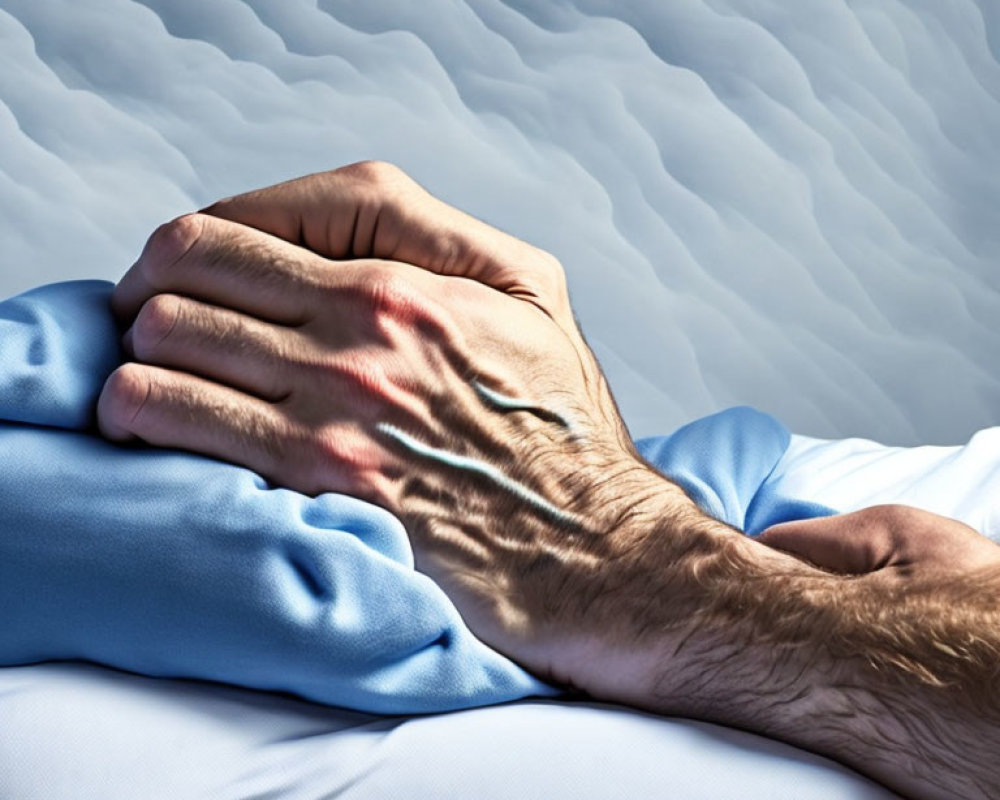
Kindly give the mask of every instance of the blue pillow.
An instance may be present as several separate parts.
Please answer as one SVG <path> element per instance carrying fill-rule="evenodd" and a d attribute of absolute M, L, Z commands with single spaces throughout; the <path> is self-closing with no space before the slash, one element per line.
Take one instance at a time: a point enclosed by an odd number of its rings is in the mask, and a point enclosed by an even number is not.
<path fill-rule="evenodd" d="M 108 307 L 111 284 L 89 281 L 46 286 L 0 303 L 0 665 L 80 658 L 148 675 L 207 679 L 253 688 L 286 691 L 318 702 L 372 712 L 403 713 L 440 711 L 557 692 L 475 639 L 441 589 L 416 571 L 403 525 L 387 511 L 345 495 L 328 494 L 315 498 L 273 487 L 248 470 L 186 453 L 113 445 L 96 436 L 93 411 L 104 379 L 120 363 L 119 336 Z M 786 515 L 825 513 L 768 495 L 762 485 L 788 444 L 788 432 L 772 418 L 750 409 L 732 409 L 684 427 L 671 436 L 642 440 L 639 452 L 682 485 L 706 511 L 738 527 L 758 530 Z"/>

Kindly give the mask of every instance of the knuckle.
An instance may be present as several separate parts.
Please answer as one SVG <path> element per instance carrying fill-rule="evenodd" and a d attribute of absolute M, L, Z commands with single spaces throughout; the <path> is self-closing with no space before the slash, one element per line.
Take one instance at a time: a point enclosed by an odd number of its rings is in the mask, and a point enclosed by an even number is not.
<path fill-rule="evenodd" d="M 320 432 L 315 438 L 314 445 L 321 467 L 313 476 L 312 481 L 323 485 L 328 489 L 334 487 L 340 491 L 356 493 L 365 486 L 367 479 L 371 477 L 373 468 L 368 445 L 363 436 L 357 431 L 345 426 L 336 426 Z"/>
<path fill-rule="evenodd" d="M 536 257 L 533 259 L 535 275 L 545 289 L 558 294 L 567 292 L 566 275 L 564 267 L 557 257 L 546 251 L 534 248 Z"/>
<path fill-rule="evenodd" d="M 405 278 L 388 268 L 374 267 L 362 273 L 358 284 L 365 301 L 376 315 L 384 313 L 392 314 L 402 312 L 419 300 L 415 288 Z"/>
<path fill-rule="evenodd" d="M 182 302 L 178 296 L 167 294 L 153 296 L 143 304 L 133 325 L 133 348 L 138 359 L 145 358 L 167 339 L 176 327 L 180 318 Z"/>
<path fill-rule="evenodd" d="M 346 177 L 353 186 L 356 201 L 366 208 L 391 209 L 400 210 L 407 202 L 414 202 L 420 189 L 419 185 L 400 168 L 390 163 L 381 161 L 362 161 L 337 170 L 336 174 L 340 178 Z"/>
<path fill-rule="evenodd" d="M 146 370 L 140 364 L 126 363 L 115 370 L 108 378 L 101 396 L 99 406 L 99 415 L 104 423 L 110 423 L 115 427 L 126 428 L 135 420 L 148 400 L 151 390 L 151 383 Z"/>
<path fill-rule="evenodd" d="M 454 327 L 444 307 L 424 290 L 401 275 L 391 273 L 372 278 L 367 290 L 367 299 L 372 316 L 372 323 L 377 334 L 390 342 L 397 337 L 400 331 L 417 331 L 423 336 L 438 340 L 451 335 Z"/>
<path fill-rule="evenodd" d="M 376 160 L 367 160 L 351 164 L 341 170 L 360 182 L 373 185 L 377 187 L 395 185 L 408 179 L 406 173 L 396 165 L 388 162 Z"/>
<path fill-rule="evenodd" d="M 450 281 L 430 287 L 422 279 L 414 280 L 417 276 L 403 274 L 391 267 L 373 265 L 364 269 L 352 282 L 351 291 L 360 302 L 360 315 L 365 319 L 370 330 L 380 342 L 391 345 L 415 332 L 424 338 L 442 344 L 453 344 L 461 340 L 455 314 L 446 300 L 452 292 L 457 291 L 456 284 Z"/>
<path fill-rule="evenodd" d="M 565 270 L 561 262 L 555 255 L 543 250 L 538 250 L 539 262 L 539 267 L 541 272 L 546 275 L 553 278 L 565 278 Z"/>
<path fill-rule="evenodd" d="M 346 437 L 339 429 L 323 431 L 316 435 L 312 444 L 322 463 L 326 465 L 333 464 L 338 465 L 344 463 L 349 459 L 351 451 L 345 441 Z"/>
<path fill-rule="evenodd" d="M 163 283 L 171 267 L 184 258 L 201 238 L 205 229 L 205 215 L 193 213 L 181 216 L 158 227 L 150 237 L 143 263 L 151 283 L 155 286 Z"/>

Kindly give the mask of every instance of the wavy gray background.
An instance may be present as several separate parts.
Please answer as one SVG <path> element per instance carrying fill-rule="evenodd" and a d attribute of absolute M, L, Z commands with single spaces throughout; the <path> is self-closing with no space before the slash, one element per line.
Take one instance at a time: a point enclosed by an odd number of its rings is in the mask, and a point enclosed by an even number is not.
<path fill-rule="evenodd" d="M 797 432 L 827 437 L 860 435 L 898 444 L 954 443 L 997 421 L 1000 408 L 1000 3 L 996 0 L 631 0 L 617 3 L 592 0 L 319 0 L 0 0 L 0 295 L 52 280 L 121 276 L 157 223 L 228 194 L 364 158 L 393 160 L 444 199 L 555 253 L 565 264 L 580 322 L 610 378 L 633 435 L 657 433 L 730 404 L 747 403 L 775 414 Z"/>

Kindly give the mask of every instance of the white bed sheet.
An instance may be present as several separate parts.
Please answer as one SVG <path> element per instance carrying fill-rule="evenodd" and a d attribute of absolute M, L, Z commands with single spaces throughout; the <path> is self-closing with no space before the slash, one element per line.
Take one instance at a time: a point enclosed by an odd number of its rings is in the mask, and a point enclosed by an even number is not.
<path fill-rule="evenodd" d="M 888 447 L 867 439 L 822 440 L 803 436 L 793 436 L 788 449 L 772 474 L 790 497 L 803 496 L 841 512 L 848 512 L 885 502 L 901 503 L 960 520 L 1000 544 L 1000 425 L 977 432 L 964 446 Z"/>
<path fill-rule="evenodd" d="M 795 798 L 799 800 L 882 800 L 893 796 L 829 761 L 753 735 L 703 723 L 658 718 L 630 710 L 593 704 L 534 701 L 419 718 L 380 718 L 313 706 L 291 699 L 207 685 L 148 679 L 88 666 L 48 665 L 0 671 L 0 797 L 22 800 L 133 799 L 286 800 L 424 798 L 530 799 L 667 797 L 694 800 Z"/>

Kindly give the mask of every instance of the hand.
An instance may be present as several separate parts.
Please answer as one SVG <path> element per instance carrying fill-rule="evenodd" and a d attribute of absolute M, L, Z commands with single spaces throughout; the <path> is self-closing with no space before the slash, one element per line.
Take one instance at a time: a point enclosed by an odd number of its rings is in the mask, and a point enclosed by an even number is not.
<path fill-rule="evenodd" d="M 883 505 L 835 516 L 783 523 L 770 527 L 757 537 L 758 541 L 836 573 L 858 575 L 879 572 L 886 576 L 905 577 L 926 569 L 937 569 L 959 574 L 994 565 L 1000 565 L 1000 546 L 963 523 L 922 510 L 902 505 Z"/>
<path fill-rule="evenodd" d="M 578 604 L 601 590 L 594 571 L 612 551 L 610 532 L 623 530 L 622 520 L 641 511 L 649 486 L 663 484 L 637 457 L 592 354 L 537 304 L 466 278 L 441 275 L 398 262 L 371 260 L 332 261 L 276 237 L 215 216 L 197 213 L 158 229 L 115 294 L 116 306 L 124 313 L 138 312 L 125 338 L 136 359 L 112 374 L 99 400 L 99 424 L 107 437 L 188 449 L 249 466 L 273 481 L 311 494 L 334 490 L 367 499 L 397 513 L 412 536 L 418 568 L 438 579 L 480 637 L 547 675 L 550 652 L 526 651 L 544 639 L 536 631 L 567 602 Z M 543 580 L 568 564 L 580 585 Z M 554 296 L 555 308 L 569 300 Z"/>

